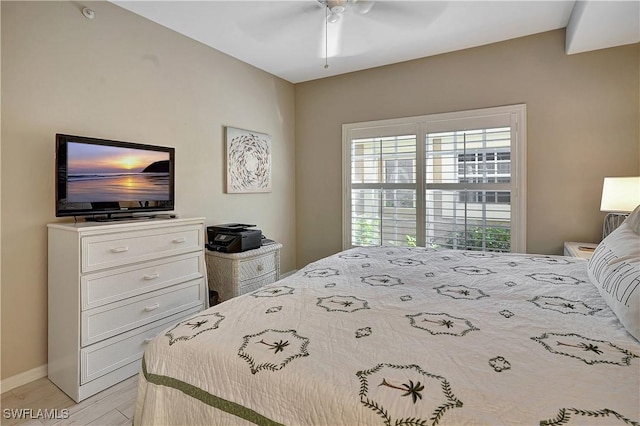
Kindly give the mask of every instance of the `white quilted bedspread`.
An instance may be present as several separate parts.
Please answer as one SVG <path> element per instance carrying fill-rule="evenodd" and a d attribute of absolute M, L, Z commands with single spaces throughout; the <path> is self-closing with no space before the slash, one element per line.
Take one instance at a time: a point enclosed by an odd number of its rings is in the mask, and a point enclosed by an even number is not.
<path fill-rule="evenodd" d="M 640 420 L 640 344 L 627 333 L 587 278 L 585 260 L 563 257 L 432 250 L 420 248 L 354 248 L 311 264 L 290 277 L 208 309 L 160 334 L 147 348 L 141 372 L 135 424 L 165 424 L 196 425 L 235 424 L 346 425 L 572 424 L 637 425 Z"/>

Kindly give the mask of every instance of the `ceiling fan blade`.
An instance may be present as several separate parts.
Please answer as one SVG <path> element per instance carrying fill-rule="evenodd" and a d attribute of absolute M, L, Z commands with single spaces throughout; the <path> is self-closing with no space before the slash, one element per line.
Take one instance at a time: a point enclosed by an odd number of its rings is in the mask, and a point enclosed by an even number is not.
<path fill-rule="evenodd" d="M 367 18 L 388 26 L 395 27 L 399 25 L 427 25 L 437 19 L 444 11 L 448 7 L 448 2 L 444 1 L 378 1 L 366 16 Z"/>
<path fill-rule="evenodd" d="M 376 1 L 372 0 L 352 0 L 353 7 L 354 11 L 360 14 L 367 14 L 373 7 Z"/>
<path fill-rule="evenodd" d="M 321 6 L 319 3 L 311 2 L 278 1 L 274 2 L 238 2 L 238 4 L 245 3 L 252 8 L 246 13 L 251 17 L 244 20 L 239 26 L 240 30 L 246 33 L 253 38 L 260 41 L 270 38 L 278 34 L 284 29 L 293 24 L 297 24 L 318 12 Z"/>
<path fill-rule="evenodd" d="M 352 13 L 344 15 L 345 22 L 340 35 L 340 57 L 352 57 L 357 56 L 372 50 L 375 46 L 373 42 L 379 29 L 376 25 L 372 25 L 367 15 L 363 15 L 356 13 Z"/>
<path fill-rule="evenodd" d="M 318 57 L 323 58 L 330 58 L 340 56 L 342 44 L 341 45 L 344 16 L 336 22 L 325 24 L 325 20 L 323 16 L 322 22 L 321 39 L 319 44 Z"/>

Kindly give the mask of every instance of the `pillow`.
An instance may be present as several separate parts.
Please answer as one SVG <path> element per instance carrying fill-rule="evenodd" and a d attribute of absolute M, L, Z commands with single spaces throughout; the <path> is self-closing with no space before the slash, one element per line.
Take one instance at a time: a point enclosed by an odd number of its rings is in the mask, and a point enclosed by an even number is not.
<path fill-rule="evenodd" d="M 632 228 L 633 221 L 640 215 L 639 208 L 629 217 L 633 220 L 626 220 L 615 230 L 606 237 L 597 247 L 588 264 L 587 270 L 589 278 L 598 289 L 603 298 L 630 334 L 640 341 L 640 235 L 636 234 Z"/>
<path fill-rule="evenodd" d="M 625 221 L 628 223 L 631 228 L 636 234 L 640 234 L 640 204 L 627 218 Z"/>

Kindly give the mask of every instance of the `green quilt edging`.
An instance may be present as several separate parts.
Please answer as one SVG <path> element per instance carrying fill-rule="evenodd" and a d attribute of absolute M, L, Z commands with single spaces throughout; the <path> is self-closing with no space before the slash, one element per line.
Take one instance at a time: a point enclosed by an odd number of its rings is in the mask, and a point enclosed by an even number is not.
<path fill-rule="evenodd" d="M 176 389 L 191 397 L 195 398 L 203 403 L 258 425 L 282 426 L 281 424 L 274 421 L 261 415 L 255 411 L 238 404 L 213 395 L 197 387 L 187 383 L 170 377 L 149 373 L 147 370 L 144 355 L 142 361 L 142 370 L 146 380 L 151 383 Z"/>

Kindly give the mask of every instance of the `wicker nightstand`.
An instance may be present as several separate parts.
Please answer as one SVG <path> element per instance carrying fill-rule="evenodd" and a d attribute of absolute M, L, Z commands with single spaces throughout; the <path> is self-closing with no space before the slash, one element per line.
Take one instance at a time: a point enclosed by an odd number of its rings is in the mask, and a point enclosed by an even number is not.
<path fill-rule="evenodd" d="M 209 289 L 217 292 L 219 301 L 221 302 L 255 290 L 265 285 L 277 281 L 280 277 L 280 251 L 283 244 L 273 243 L 256 249 L 238 253 L 225 253 L 206 250 L 206 259 Z"/>

